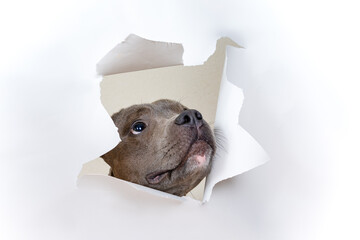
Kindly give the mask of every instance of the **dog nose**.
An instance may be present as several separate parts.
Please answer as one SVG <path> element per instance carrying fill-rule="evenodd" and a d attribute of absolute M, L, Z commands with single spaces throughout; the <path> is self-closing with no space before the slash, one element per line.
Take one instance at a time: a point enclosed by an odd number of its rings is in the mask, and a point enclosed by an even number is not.
<path fill-rule="evenodd" d="M 202 116 L 200 112 L 196 110 L 192 109 L 189 109 L 182 112 L 175 120 L 175 124 L 180 125 L 194 126 L 194 125 L 199 127 L 200 126 L 203 124 Z"/>

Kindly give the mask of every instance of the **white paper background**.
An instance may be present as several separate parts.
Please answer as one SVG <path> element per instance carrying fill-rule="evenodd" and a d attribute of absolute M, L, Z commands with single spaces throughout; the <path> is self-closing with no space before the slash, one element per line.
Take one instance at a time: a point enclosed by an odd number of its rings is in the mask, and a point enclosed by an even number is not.
<path fill-rule="evenodd" d="M 17 1 L 1 4 L 0 13 L 1 40 L 0 51 L 0 151 L 1 157 L 0 180 L 0 239 L 102 239 L 104 235 L 119 238 L 167 238 L 182 239 L 186 237 L 205 239 L 359 239 L 358 218 L 360 213 L 359 182 L 359 84 L 359 8 L 354 1 L 255 1 L 203 1 L 107 1 Z M 83 163 L 100 155 L 112 148 L 116 141 L 116 132 L 99 99 L 99 79 L 95 75 L 95 65 L 104 54 L 131 32 L 149 39 L 184 43 L 184 64 L 201 64 L 213 51 L 217 37 L 228 36 L 246 48 L 243 55 L 228 55 L 228 79 L 243 88 L 245 99 L 239 119 L 240 123 L 265 149 L 272 160 L 265 165 L 216 186 L 210 202 L 202 207 L 175 204 L 166 205 L 162 202 L 138 200 L 130 206 L 119 204 L 125 198 L 113 196 L 101 186 L 79 191 L 75 186 L 76 176 Z"/>

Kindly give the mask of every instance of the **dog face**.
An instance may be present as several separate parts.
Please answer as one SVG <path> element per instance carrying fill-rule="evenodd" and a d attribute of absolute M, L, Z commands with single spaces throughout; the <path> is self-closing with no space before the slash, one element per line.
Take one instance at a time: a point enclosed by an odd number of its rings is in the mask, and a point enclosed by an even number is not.
<path fill-rule="evenodd" d="M 122 179 L 156 189 L 180 196 L 184 195 L 197 185 L 209 172 L 211 168 L 211 163 L 215 150 L 215 143 L 212 131 L 209 126 L 198 111 L 194 110 L 188 109 L 179 103 L 171 100 L 159 100 L 150 104 L 135 105 L 120 111 L 112 116 L 114 122 L 118 129 L 121 141 L 114 149 L 101 157 L 111 166 L 113 176 Z"/>

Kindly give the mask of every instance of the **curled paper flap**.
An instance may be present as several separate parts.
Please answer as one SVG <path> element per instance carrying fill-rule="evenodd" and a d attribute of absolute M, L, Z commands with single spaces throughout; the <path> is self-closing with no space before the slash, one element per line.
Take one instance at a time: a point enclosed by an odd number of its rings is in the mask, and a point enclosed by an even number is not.
<path fill-rule="evenodd" d="M 134 34 L 130 34 L 124 41 L 116 46 L 107 54 L 103 57 L 97 65 L 97 73 L 102 76 L 114 74 L 134 71 L 178 65 L 183 65 L 183 60 L 182 58 L 184 50 L 182 44 L 153 41 L 142 38 Z"/>
<path fill-rule="evenodd" d="M 240 46 L 228 38 L 222 38 L 217 41 L 216 50 L 203 65 L 193 66 L 177 66 L 158 68 L 110 75 L 104 77 L 101 83 L 101 101 L 110 116 L 121 109 L 135 104 L 152 102 L 164 98 L 176 100 L 189 107 L 200 110 L 203 116 L 216 131 L 216 139 L 218 147 L 214 160 L 211 173 L 208 177 L 204 189 L 204 181 L 189 194 L 199 200 L 208 201 L 214 186 L 218 182 L 242 173 L 263 163 L 268 159 L 265 152 L 255 140 L 243 129 L 238 125 L 238 118 L 242 104 L 243 96 L 241 89 L 226 80 L 226 46 L 230 45 L 239 48 Z M 99 158 L 84 165 L 83 170 L 79 175 L 100 175 L 108 172 L 106 164 Z M 172 198 L 171 194 L 161 192 L 132 183 L 132 186 L 163 197 Z M 122 46 L 124 52 L 131 52 L 132 47 L 124 50 L 126 44 Z M 110 65 L 124 65 L 126 64 L 109 62 Z M 97 164 L 102 172 L 95 173 Z M 162 53 L 156 53 L 157 48 L 153 48 L 154 55 Z M 127 184 L 122 179 L 118 184 Z"/>
<path fill-rule="evenodd" d="M 206 182 L 203 201 L 209 201 L 213 187 L 219 182 L 235 176 L 258 166 L 268 161 L 268 156 L 260 145 L 239 125 L 238 120 L 244 97 L 241 89 L 228 81 L 226 76 L 227 64 L 227 57 L 225 61 L 219 96 L 215 122 L 215 133 L 217 144 L 217 151 L 214 157 L 212 170 L 208 176 Z"/>

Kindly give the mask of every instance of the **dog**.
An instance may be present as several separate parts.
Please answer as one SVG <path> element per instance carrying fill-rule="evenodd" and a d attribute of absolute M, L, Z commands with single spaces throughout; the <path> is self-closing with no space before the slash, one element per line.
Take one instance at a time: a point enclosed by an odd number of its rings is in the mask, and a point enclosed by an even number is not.
<path fill-rule="evenodd" d="M 118 129 L 121 140 L 117 146 L 107 153 L 101 156 L 104 160 L 111 168 L 111 176 L 179 196 L 184 196 L 197 185 L 205 177 L 209 174 L 216 149 L 214 134 L 208 124 L 203 118 L 200 112 L 193 109 L 189 109 L 178 102 L 166 99 L 162 99 L 149 104 L 141 104 L 122 109 L 118 112 L 112 115 L 112 119 Z"/>

